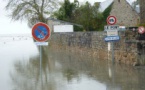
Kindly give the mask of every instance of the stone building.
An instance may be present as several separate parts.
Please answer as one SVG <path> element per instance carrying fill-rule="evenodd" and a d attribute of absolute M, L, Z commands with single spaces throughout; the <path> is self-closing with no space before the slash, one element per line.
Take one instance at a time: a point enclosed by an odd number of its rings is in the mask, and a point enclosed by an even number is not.
<path fill-rule="evenodd" d="M 145 0 L 141 0 L 139 1 L 140 3 L 140 19 L 141 17 L 140 22 L 141 24 L 145 24 Z"/>
<path fill-rule="evenodd" d="M 133 9 L 131 5 L 125 0 L 114 0 L 111 12 L 110 11 L 110 15 L 115 16 L 116 16 L 117 20 L 117 23 L 115 24 L 129 27 L 133 26 L 137 26 L 140 22 L 140 15 L 134 10 L 136 9 Z M 144 1 L 145 1 L 145 0 L 141 0 Z"/>

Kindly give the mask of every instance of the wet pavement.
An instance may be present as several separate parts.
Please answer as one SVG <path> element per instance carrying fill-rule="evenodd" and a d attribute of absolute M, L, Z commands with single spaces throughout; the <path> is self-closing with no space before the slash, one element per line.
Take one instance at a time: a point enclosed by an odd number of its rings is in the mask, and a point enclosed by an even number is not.
<path fill-rule="evenodd" d="M 123 65 L 119 64 L 112 65 L 110 62 L 102 60 L 98 60 L 94 57 L 90 57 L 86 55 L 76 53 L 64 50 L 58 50 L 50 47 L 45 49 L 49 49 L 47 50 L 49 51 L 42 49 L 42 68 L 40 71 L 40 57 L 39 48 L 34 44 L 32 39 L 30 38 L 24 39 L 25 37 L 24 36 L 21 40 L 15 39 L 13 40 L 15 41 L 8 41 L 10 42 L 2 41 L 0 43 L 0 90 L 145 90 L 145 69 L 143 68 L 128 66 Z"/>

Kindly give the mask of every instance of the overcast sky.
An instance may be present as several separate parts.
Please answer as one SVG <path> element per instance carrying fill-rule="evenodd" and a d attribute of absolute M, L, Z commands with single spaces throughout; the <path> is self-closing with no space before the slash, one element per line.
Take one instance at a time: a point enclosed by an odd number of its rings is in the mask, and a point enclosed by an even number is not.
<path fill-rule="evenodd" d="M 0 34 L 31 34 L 31 29 L 29 28 L 28 27 L 26 22 L 16 21 L 12 21 L 8 16 L 7 18 L 7 13 L 5 9 L 4 8 L 6 4 L 7 3 L 3 1 L 5 0 L 0 0 L 1 1 L 0 6 Z M 91 3 L 98 2 L 102 2 L 106 0 L 87 0 Z M 88 1 L 86 0 L 78 0 L 81 2 Z M 71 0 L 69 1 L 73 1 L 75 0 Z M 128 0 L 131 1 L 133 0 Z"/>
<path fill-rule="evenodd" d="M 0 34 L 17 34 L 21 33 L 22 34 L 31 33 L 31 31 L 28 27 L 26 23 L 27 22 L 16 21 L 12 21 L 11 18 L 8 17 L 8 14 L 5 9 L 6 2 L 3 1 L 5 0 L 0 0 L 1 1 L 0 6 Z"/>

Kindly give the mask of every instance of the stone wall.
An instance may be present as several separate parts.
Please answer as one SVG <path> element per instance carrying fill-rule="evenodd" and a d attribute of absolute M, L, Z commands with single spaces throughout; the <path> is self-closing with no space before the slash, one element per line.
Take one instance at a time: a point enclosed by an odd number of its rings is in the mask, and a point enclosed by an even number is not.
<path fill-rule="evenodd" d="M 53 33 L 51 36 L 50 44 L 54 47 L 60 49 L 70 50 L 76 53 L 80 54 L 82 53 L 89 56 L 95 56 L 99 59 L 104 60 L 109 60 L 111 61 L 112 52 L 108 50 L 108 42 L 103 41 L 106 34 L 107 33 L 102 32 L 74 32 L 72 33 Z M 126 42 L 127 39 L 129 39 L 129 35 L 133 35 L 132 34 L 128 34 L 124 32 L 119 32 L 119 33 L 121 40 L 117 42 L 114 43 L 115 57 L 115 61 L 119 63 L 123 63 L 131 65 L 136 65 L 138 64 L 137 57 L 137 47 L 136 43 L 134 43 Z"/>
<path fill-rule="evenodd" d="M 117 20 L 117 23 L 115 24 L 119 25 L 130 26 L 135 26 L 139 24 L 140 22 L 140 16 L 139 15 L 131 6 L 126 0 L 114 0 L 114 1 L 111 12 L 110 11 L 110 15 L 116 16 Z"/>

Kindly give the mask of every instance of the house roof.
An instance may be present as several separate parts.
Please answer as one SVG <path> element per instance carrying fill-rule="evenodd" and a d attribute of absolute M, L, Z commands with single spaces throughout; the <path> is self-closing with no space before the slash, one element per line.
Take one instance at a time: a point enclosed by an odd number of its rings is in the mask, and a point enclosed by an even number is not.
<path fill-rule="evenodd" d="M 72 25 L 77 25 L 75 26 L 83 27 L 83 25 L 78 24 L 65 21 L 57 19 L 50 17 L 46 19 L 49 20 L 50 20 L 58 22 L 65 23 Z"/>

